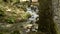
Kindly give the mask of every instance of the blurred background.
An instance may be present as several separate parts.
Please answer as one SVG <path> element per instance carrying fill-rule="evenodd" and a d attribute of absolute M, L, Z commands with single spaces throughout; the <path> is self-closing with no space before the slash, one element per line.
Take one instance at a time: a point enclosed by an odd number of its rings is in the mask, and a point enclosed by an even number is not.
<path fill-rule="evenodd" d="M 0 34 L 57 34 L 55 33 L 56 31 L 55 30 L 57 30 L 57 33 L 60 34 L 60 0 L 0 0 Z M 57 29 L 55 29 L 55 28 L 56 28 Z"/>

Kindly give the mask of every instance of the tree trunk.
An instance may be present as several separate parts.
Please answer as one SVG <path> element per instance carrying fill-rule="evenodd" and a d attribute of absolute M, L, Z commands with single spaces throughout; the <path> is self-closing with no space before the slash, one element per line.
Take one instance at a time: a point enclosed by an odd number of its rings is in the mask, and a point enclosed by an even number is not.
<path fill-rule="evenodd" d="M 53 15 L 54 11 L 52 9 L 52 0 L 39 0 L 39 11 L 40 9 L 39 13 L 39 17 L 40 15 L 38 23 L 39 24 L 38 31 L 41 31 L 47 34 L 57 34 L 56 31 L 55 26 L 55 22 L 54 24 L 53 18 L 54 16 Z"/>

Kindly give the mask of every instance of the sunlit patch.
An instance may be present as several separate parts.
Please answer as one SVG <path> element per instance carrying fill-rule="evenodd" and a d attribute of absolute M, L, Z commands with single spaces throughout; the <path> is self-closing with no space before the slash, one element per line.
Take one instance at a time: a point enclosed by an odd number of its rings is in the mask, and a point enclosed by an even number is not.
<path fill-rule="evenodd" d="M 11 11 L 11 9 L 7 9 L 6 11 Z"/>

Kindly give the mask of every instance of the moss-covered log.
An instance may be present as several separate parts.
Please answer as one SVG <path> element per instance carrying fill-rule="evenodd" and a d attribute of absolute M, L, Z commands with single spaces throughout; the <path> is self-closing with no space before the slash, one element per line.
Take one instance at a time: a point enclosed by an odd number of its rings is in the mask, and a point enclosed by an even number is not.
<path fill-rule="evenodd" d="M 39 0 L 39 11 L 40 9 L 39 14 L 40 18 L 39 16 L 39 23 L 38 21 L 39 26 L 38 31 L 41 31 L 46 33 L 47 34 L 57 34 L 55 27 L 55 22 L 54 24 L 53 18 L 54 16 L 53 15 L 54 11 L 52 9 L 52 0 Z"/>

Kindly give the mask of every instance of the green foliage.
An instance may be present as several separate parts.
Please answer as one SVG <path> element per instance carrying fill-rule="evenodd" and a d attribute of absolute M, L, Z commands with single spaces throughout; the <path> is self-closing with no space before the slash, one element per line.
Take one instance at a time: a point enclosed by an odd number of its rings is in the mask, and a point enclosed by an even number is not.
<path fill-rule="evenodd" d="M 10 17 L 6 19 L 5 18 L 5 22 L 10 23 L 14 23 L 15 22 L 15 18 L 14 17 Z"/>
<path fill-rule="evenodd" d="M 10 34 L 20 34 L 20 32 L 19 31 L 15 31 Z"/>
<path fill-rule="evenodd" d="M 1 31 L 0 34 L 3 34 Z"/>
<path fill-rule="evenodd" d="M 22 14 L 21 17 L 24 19 L 28 19 L 31 15 L 28 13 L 24 13 L 26 14 Z"/>
<path fill-rule="evenodd" d="M 0 10 L 0 17 L 3 17 L 4 15 L 4 11 Z"/>

